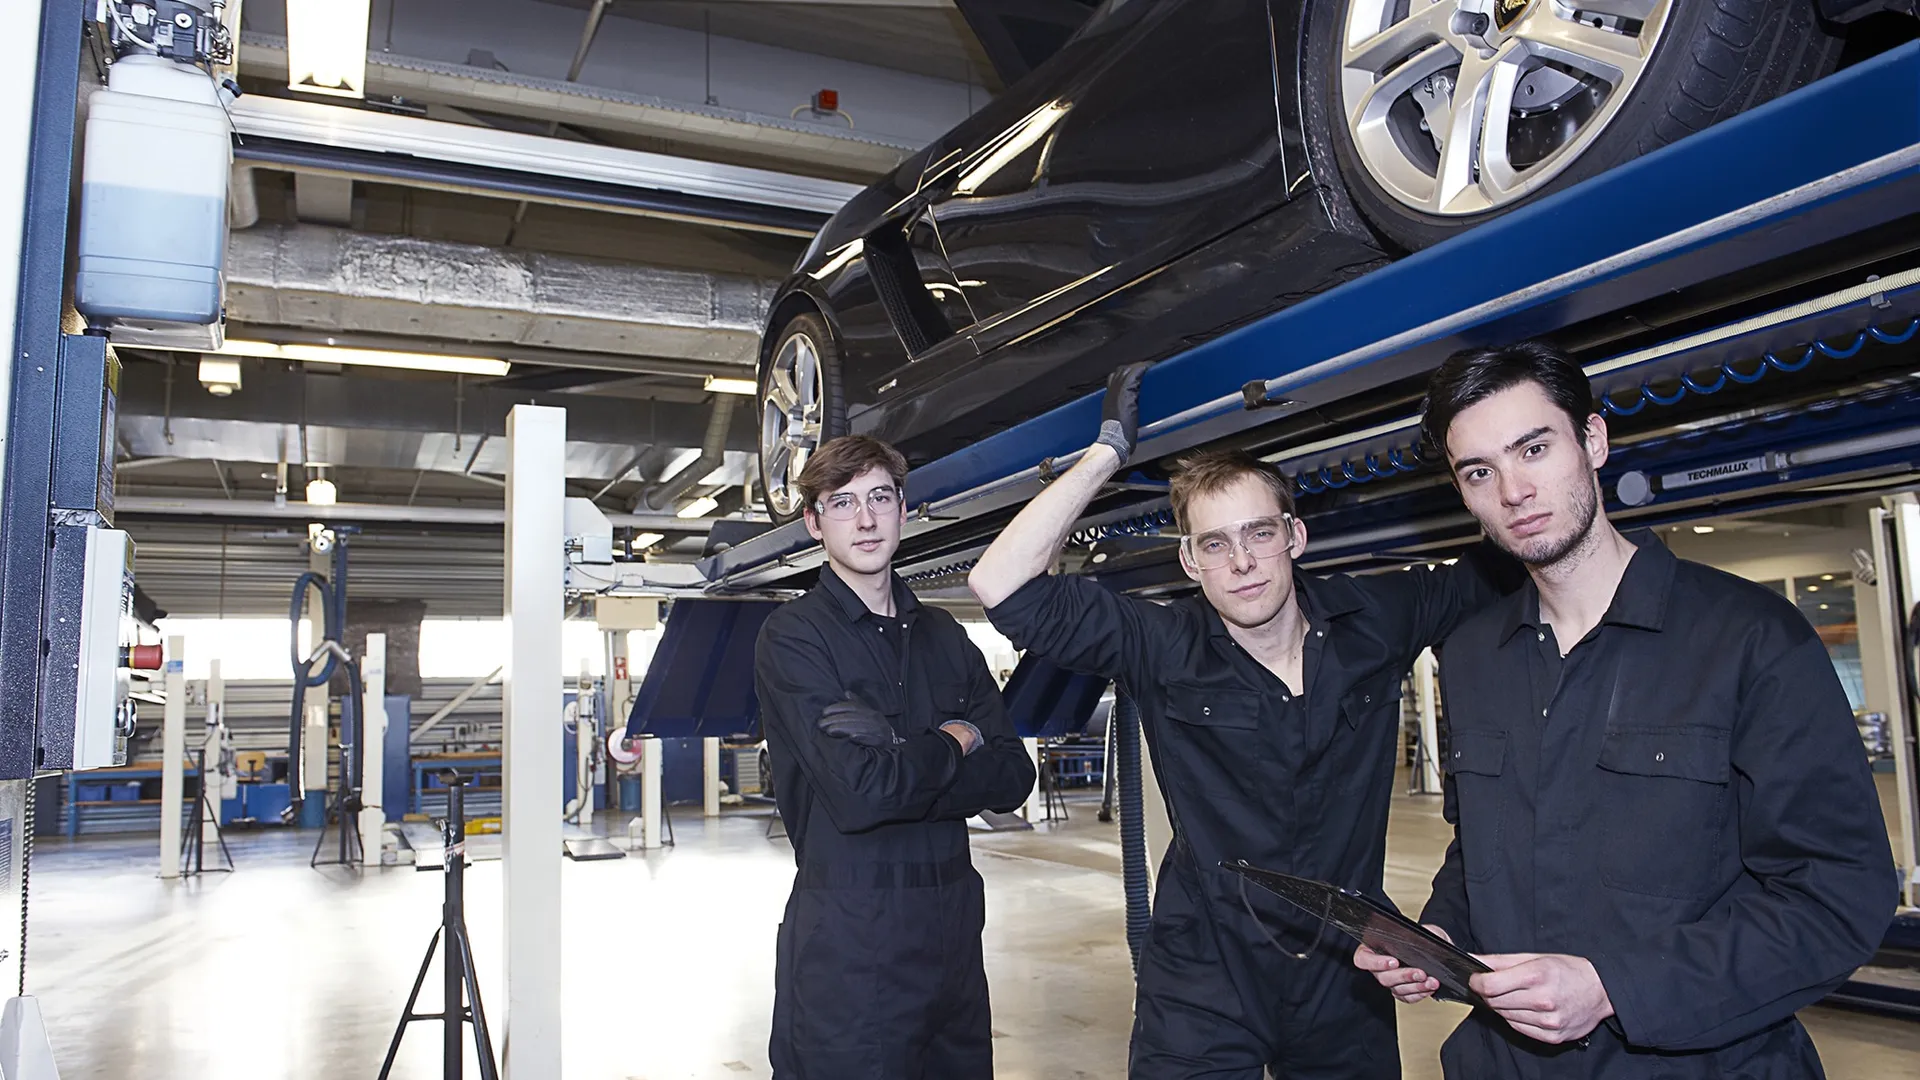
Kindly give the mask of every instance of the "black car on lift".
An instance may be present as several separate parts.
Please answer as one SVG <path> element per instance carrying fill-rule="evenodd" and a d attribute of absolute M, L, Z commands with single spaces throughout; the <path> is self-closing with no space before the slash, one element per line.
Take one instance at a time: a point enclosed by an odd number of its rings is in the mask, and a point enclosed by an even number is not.
<path fill-rule="evenodd" d="M 1096 388 L 1117 364 L 1169 355 L 1761 103 L 1829 72 L 1842 60 L 1841 23 L 1909 0 L 1106 0 L 1061 50 L 990 104 L 848 202 L 821 230 L 773 302 L 759 365 L 761 481 L 776 522 L 799 516 L 793 481 L 819 441 L 849 432 L 894 441 L 916 465 Z"/>

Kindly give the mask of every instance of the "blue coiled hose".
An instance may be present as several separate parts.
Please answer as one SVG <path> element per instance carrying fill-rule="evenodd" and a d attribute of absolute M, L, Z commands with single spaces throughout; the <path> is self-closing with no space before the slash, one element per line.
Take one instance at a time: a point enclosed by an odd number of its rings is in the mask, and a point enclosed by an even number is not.
<path fill-rule="evenodd" d="M 305 611 L 310 587 L 320 593 L 322 641 L 342 641 L 346 614 L 347 544 L 343 536 L 336 540 L 331 559 L 331 580 L 315 572 L 303 572 L 296 581 L 289 609 L 293 687 L 288 746 L 290 804 L 286 814 L 289 820 L 296 818 L 305 793 L 299 769 L 304 722 L 304 699 L 307 688 L 325 685 L 339 667 L 339 655 L 330 651 L 317 669 L 308 669 L 307 658 L 299 654 L 299 626 Z M 342 709 L 340 770 L 343 784 L 357 791 L 359 781 L 355 747 L 362 691 L 359 672 L 354 664 L 346 664 L 350 695 Z"/>
<path fill-rule="evenodd" d="M 1151 918 L 1150 882 L 1148 874 L 1142 790 L 1142 769 L 1139 710 L 1137 704 L 1124 687 L 1116 682 L 1113 721 L 1117 726 L 1113 734 L 1117 751 L 1121 845 L 1126 906 L 1126 935 L 1136 973 L 1141 951 L 1146 944 Z"/>

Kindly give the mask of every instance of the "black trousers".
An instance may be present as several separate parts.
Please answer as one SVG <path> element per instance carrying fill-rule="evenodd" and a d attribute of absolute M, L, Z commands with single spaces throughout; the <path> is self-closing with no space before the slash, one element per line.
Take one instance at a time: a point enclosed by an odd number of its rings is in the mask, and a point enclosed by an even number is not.
<path fill-rule="evenodd" d="M 1303 961 L 1269 942 L 1234 895 L 1206 897 L 1200 874 L 1176 851 L 1167 859 L 1157 888 L 1150 940 L 1141 952 L 1129 1076 L 1136 1080 L 1261 1080 L 1268 1070 L 1278 1080 L 1399 1080 L 1400 1066 L 1392 995 L 1351 964 L 1351 947 L 1345 936 L 1332 931 L 1316 944 L 1311 936 L 1276 926 L 1268 927 L 1288 949 L 1311 952 Z"/>
<path fill-rule="evenodd" d="M 942 884 L 877 887 L 834 887 L 831 875 L 800 874 L 779 931 L 771 1054 L 774 1080 L 993 1080 L 989 998 L 980 945 L 985 903 L 981 879 L 969 865 L 939 874 Z M 882 869 L 878 877 L 912 881 L 913 875 L 889 875 Z"/>

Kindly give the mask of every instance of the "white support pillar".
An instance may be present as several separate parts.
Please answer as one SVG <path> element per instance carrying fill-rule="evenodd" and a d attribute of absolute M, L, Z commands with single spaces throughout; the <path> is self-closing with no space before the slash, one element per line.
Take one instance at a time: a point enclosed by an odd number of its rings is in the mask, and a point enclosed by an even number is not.
<path fill-rule="evenodd" d="M 703 738 L 703 773 L 705 781 L 703 811 L 705 817 L 717 817 L 720 812 L 720 800 L 723 783 L 721 777 L 721 746 L 718 737 Z"/>
<path fill-rule="evenodd" d="M 506 484 L 505 615 L 511 638 L 504 683 L 503 800 L 505 1055 L 503 1074 L 511 1080 L 544 1080 L 562 1075 L 561 1024 L 562 721 L 563 521 L 566 416 L 564 409 L 518 404 L 507 419 L 509 455 Z"/>
<path fill-rule="evenodd" d="M 642 849 L 651 850 L 661 847 L 662 828 L 661 824 L 664 805 L 662 794 L 664 745 L 659 738 L 647 734 L 640 739 L 641 759 L 640 781 L 641 787 Z"/>
<path fill-rule="evenodd" d="M 1030 823 L 1040 820 L 1044 815 L 1044 803 L 1040 786 L 1039 775 L 1040 754 L 1037 738 L 1023 738 L 1022 742 L 1027 754 L 1035 769 L 1035 782 L 1019 812 Z"/>
<path fill-rule="evenodd" d="M 201 845 L 202 866 L 209 854 L 218 858 L 218 825 L 223 824 L 221 810 L 223 800 L 229 796 L 227 788 L 232 785 L 237 789 L 237 783 L 230 774 L 222 770 L 222 760 L 226 743 L 224 720 L 224 681 L 221 670 L 221 661 L 216 658 L 210 661 L 205 693 L 207 713 L 203 740 L 200 748 L 202 805 L 200 811 L 203 821 Z M 208 852 L 210 845 L 215 851 Z"/>
<path fill-rule="evenodd" d="M 308 798 L 320 800 L 318 805 L 325 806 L 330 783 L 330 684 L 323 681 L 320 685 L 308 688 L 303 699 L 307 712 L 302 740 L 300 770 L 301 789 Z M 310 656 L 314 645 L 324 639 L 326 626 L 325 605 L 321 594 L 316 587 L 309 589 L 306 608 L 311 631 L 304 655 Z M 331 571 L 329 556 L 310 553 L 309 569 L 324 576 Z"/>
<path fill-rule="evenodd" d="M 160 878 L 169 879 L 180 877 L 184 804 L 184 756 L 187 697 L 184 663 L 185 644 L 182 636 L 167 638 L 164 673 L 165 699 L 162 734 L 162 788 L 160 810 Z"/>
<path fill-rule="evenodd" d="M 1173 832 L 1164 794 L 1158 783 L 1152 757 L 1148 750 L 1143 726 L 1139 734 L 1140 743 L 1139 754 L 1141 777 L 1142 818 L 1147 860 L 1147 868 L 1150 884 L 1157 886 L 1158 873 L 1172 839 Z"/>
<path fill-rule="evenodd" d="M 1437 725 L 1438 715 L 1437 662 L 1431 648 L 1422 652 L 1416 660 L 1413 670 L 1413 682 L 1419 721 L 1419 734 L 1422 750 L 1419 775 L 1416 779 L 1419 793 L 1438 794 L 1443 790 L 1439 766 Z"/>
<path fill-rule="evenodd" d="M 1884 637 L 1895 653 L 1889 666 L 1889 700 L 1895 704 L 1888 712 L 1889 735 L 1894 751 L 1899 821 L 1887 823 L 1897 865 L 1905 871 L 1902 903 L 1920 907 L 1920 823 L 1914 815 L 1914 748 L 1915 703 L 1902 688 L 1899 674 L 1908 658 L 1897 654 L 1906 616 L 1920 600 L 1920 546 L 1920 503 L 1909 493 L 1886 499 L 1887 509 L 1872 513 L 1875 564 L 1879 569 L 1880 616 Z M 1897 565 L 1905 594 L 1896 596 L 1891 584 Z M 1883 523 L 1890 515 L 1893 525 L 1891 544 Z"/>
<path fill-rule="evenodd" d="M 361 655 L 364 721 L 360 738 L 362 811 L 358 815 L 364 866 L 375 867 L 380 866 L 386 818 L 383 805 L 385 750 L 388 725 L 385 686 L 387 647 L 387 635 L 378 633 L 368 633 Z"/>

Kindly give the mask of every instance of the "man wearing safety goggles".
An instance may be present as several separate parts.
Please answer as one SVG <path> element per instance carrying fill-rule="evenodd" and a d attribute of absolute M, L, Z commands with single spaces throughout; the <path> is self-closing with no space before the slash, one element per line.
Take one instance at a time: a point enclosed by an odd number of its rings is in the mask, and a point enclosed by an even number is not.
<path fill-rule="evenodd" d="M 869 437 L 849 436 L 829 441 L 810 456 L 798 479 L 807 527 L 827 552 L 817 587 L 768 616 L 756 645 L 755 678 L 780 813 L 794 849 L 798 872 L 778 936 L 771 1058 L 775 1080 L 991 1080 L 993 1073 L 988 990 L 982 959 L 983 886 L 970 863 L 967 818 L 986 809 L 1012 811 L 1032 792 L 1036 770 L 1009 721 L 983 657 L 951 614 L 921 604 L 891 567 L 905 518 L 906 461 L 893 447 Z"/>
<path fill-rule="evenodd" d="M 1308 542 L 1284 475 L 1240 450 L 1202 453 L 1180 463 L 1169 486 L 1182 566 L 1202 595 L 1165 605 L 1121 595 L 1086 577 L 1049 574 L 1075 522 L 1134 451 L 1142 364 L 1118 370 L 1108 386 L 1100 436 L 1074 466 L 1025 507 L 982 556 L 969 581 L 995 625 L 1018 645 L 1065 666 L 1114 678 L 1135 701 L 1176 833 L 1158 878 L 1150 936 L 1139 957 L 1130 1077 L 1260 1080 L 1266 1069 L 1285 1077 L 1396 1078 L 1400 1075 L 1392 997 L 1351 966 L 1344 951 L 1276 897 L 1250 895 L 1220 863 L 1229 858 L 1350 887 L 1381 899 L 1385 834 L 1398 743 L 1401 682 L 1417 654 L 1524 578 L 1518 566 L 1485 546 L 1449 567 L 1361 578 L 1305 575 L 1294 569 Z"/>

